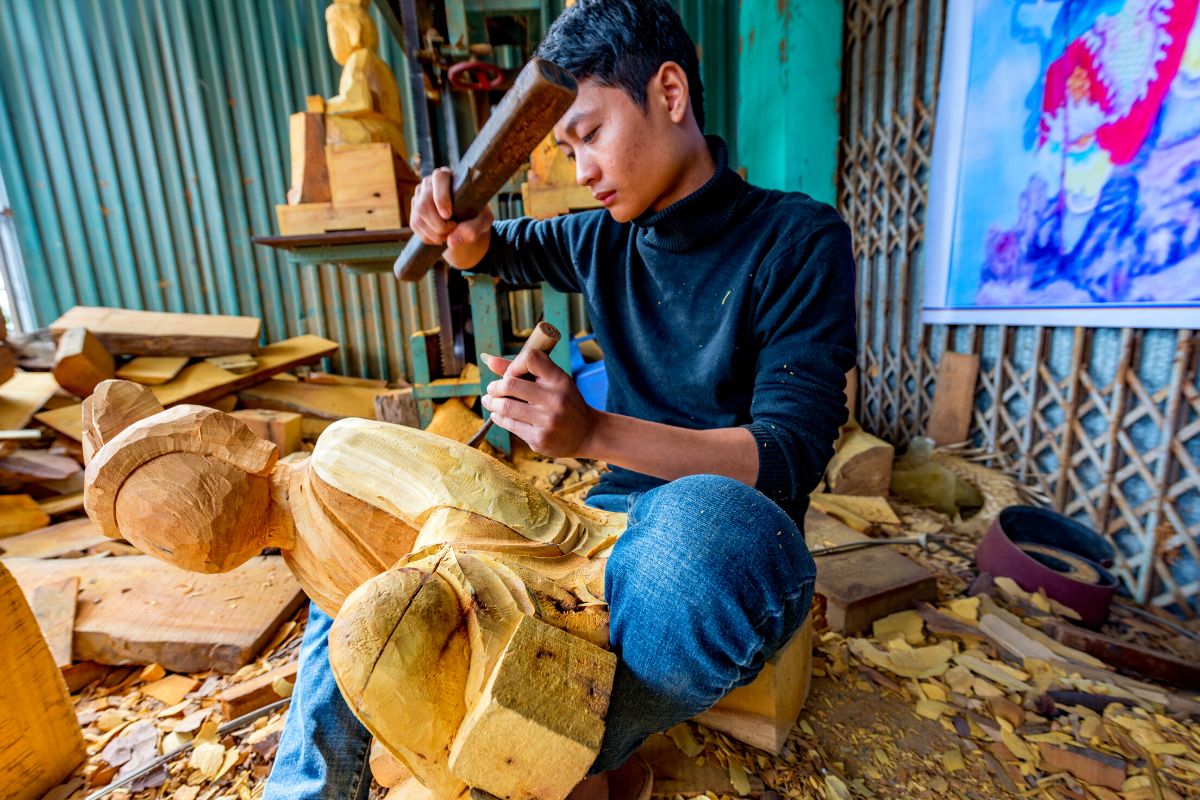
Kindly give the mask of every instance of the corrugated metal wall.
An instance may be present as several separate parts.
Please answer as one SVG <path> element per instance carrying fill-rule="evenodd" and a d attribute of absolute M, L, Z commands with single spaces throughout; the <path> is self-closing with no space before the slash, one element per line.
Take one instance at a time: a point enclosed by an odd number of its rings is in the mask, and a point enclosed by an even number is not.
<path fill-rule="evenodd" d="M 1058 328 L 1023 326 L 928 325 L 921 322 L 924 223 L 947 0 L 847 0 L 845 21 L 844 114 L 839 207 L 853 228 L 859 269 L 860 415 L 864 426 L 901 445 L 923 430 L 929 414 L 937 362 L 947 349 L 980 354 L 981 363 L 972 433 L 975 443 L 1005 455 L 1015 473 L 1044 492 L 1058 509 L 1110 537 L 1119 549 L 1116 570 L 1138 600 L 1200 613 L 1200 331 Z"/>
<path fill-rule="evenodd" d="M 330 265 L 290 267 L 280 255 L 250 243 L 251 235 L 276 233 L 274 205 L 283 200 L 289 179 L 287 120 L 309 94 L 333 95 L 340 69 L 327 50 L 323 0 L 7 0 L 0 4 L 0 173 L 5 182 L 32 308 L 27 325 L 45 325 L 74 303 L 261 316 L 268 341 L 308 332 L 331 337 L 344 345 L 331 367 L 349 374 L 390 378 L 407 375 L 408 333 L 434 324 L 428 289 L 398 285 L 388 276 L 358 276 Z M 709 100 L 710 128 L 732 140 L 736 127 L 731 75 L 736 66 L 736 11 L 716 0 L 680 0 L 676 3 L 700 47 Z M 381 54 L 405 86 L 404 60 L 388 29 L 380 24 Z"/>

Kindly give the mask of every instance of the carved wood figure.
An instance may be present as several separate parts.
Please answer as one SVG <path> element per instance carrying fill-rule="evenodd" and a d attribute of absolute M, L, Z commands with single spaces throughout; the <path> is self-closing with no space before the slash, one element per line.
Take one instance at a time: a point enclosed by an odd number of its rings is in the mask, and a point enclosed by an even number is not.
<path fill-rule="evenodd" d="M 330 663 L 343 697 L 376 739 L 438 800 L 466 797 L 472 788 L 500 797 L 563 800 L 598 755 L 617 658 L 608 651 L 608 610 L 603 598 L 606 557 L 626 526 L 626 515 L 579 505 L 539 489 L 526 477 L 478 449 L 427 432 L 379 421 L 347 418 L 329 425 L 306 460 L 280 463 L 276 446 L 254 434 L 240 419 L 211 408 L 186 404 L 163 411 L 147 387 L 107 380 L 84 403 L 85 444 L 92 451 L 86 472 L 85 508 L 99 530 L 184 569 L 209 573 L 231 570 L 268 546 L 277 547 L 311 600 L 336 619 L 330 634 Z M 807 686 L 809 639 L 797 636 L 804 653 L 804 690 L 788 700 L 798 710 Z"/>
<path fill-rule="evenodd" d="M 336 0 L 325 10 L 330 51 L 343 68 L 336 97 L 309 96 L 306 111 L 291 115 L 289 126 L 291 147 L 292 177 L 287 204 L 276 207 L 282 235 L 357 229 L 388 229 L 400 227 L 418 178 L 407 162 L 408 152 L 403 133 L 403 115 L 398 87 L 389 66 L 378 56 L 378 31 L 368 13 L 369 0 Z"/>

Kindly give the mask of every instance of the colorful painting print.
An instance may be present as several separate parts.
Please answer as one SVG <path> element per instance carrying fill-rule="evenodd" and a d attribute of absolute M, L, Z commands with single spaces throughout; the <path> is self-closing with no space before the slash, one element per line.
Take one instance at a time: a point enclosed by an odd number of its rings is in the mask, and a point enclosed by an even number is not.
<path fill-rule="evenodd" d="M 1200 328 L 1200 0 L 957 0 L 950 4 L 932 174 L 926 276 L 926 318 L 931 321 Z"/>

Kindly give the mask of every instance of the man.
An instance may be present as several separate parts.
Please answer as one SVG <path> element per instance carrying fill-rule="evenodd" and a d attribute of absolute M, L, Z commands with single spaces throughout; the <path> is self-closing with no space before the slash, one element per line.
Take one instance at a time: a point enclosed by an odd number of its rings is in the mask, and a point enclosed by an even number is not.
<path fill-rule="evenodd" d="M 440 169 L 421 182 L 413 201 L 412 229 L 426 243 L 447 245 L 445 260 L 453 266 L 582 293 L 593 328 L 604 351 L 609 387 L 606 413 L 587 407 L 569 377 L 541 353 L 530 353 L 510 371 L 533 373 L 533 382 L 505 377 L 490 384 L 482 402 L 496 422 L 544 454 L 602 459 L 612 467 L 587 499 L 595 507 L 630 512 L 629 527 L 613 550 L 605 576 L 612 648 L 620 658 L 595 774 L 621 766 L 647 736 L 696 715 L 735 687 L 749 682 L 805 620 L 816 572 L 799 526 L 845 416 L 844 375 L 854 364 L 854 279 L 849 230 L 834 210 L 802 194 L 768 191 L 748 185 L 729 167 L 724 142 L 703 135 L 703 98 L 695 47 L 667 0 L 581 0 L 553 23 L 538 53 L 572 72 L 580 82 L 577 98 L 553 133 L 604 209 L 541 221 L 525 219 L 495 223 L 489 211 L 470 221 L 451 222 L 450 170 Z M 315 611 L 306 632 L 293 704 L 265 798 L 366 797 L 368 736 L 351 717 L 328 674 L 325 616 Z M 504 376 L 510 362 L 488 355 L 487 367 Z"/>

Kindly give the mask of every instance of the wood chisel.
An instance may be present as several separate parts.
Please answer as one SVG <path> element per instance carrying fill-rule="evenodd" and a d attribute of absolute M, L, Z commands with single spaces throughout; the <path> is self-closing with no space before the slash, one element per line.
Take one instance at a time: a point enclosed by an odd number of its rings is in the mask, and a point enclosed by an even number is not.
<path fill-rule="evenodd" d="M 537 324 L 523 346 L 517 358 L 528 351 L 539 350 L 548 355 L 561 339 L 561 334 L 556 327 L 542 320 Z M 492 425 L 492 420 L 490 417 L 467 443 L 471 447 L 478 447 L 484 440 Z M 529 372 L 518 377 L 524 379 L 528 378 Z"/>

